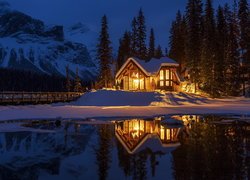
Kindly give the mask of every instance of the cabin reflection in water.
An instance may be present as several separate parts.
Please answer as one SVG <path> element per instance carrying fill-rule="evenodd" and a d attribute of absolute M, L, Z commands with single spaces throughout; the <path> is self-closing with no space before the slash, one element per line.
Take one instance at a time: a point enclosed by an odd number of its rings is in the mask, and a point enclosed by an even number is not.
<path fill-rule="evenodd" d="M 167 152 L 171 151 L 171 148 L 175 148 L 181 144 L 178 141 L 178 136 L 180 132 L 181 128 L 182 127 L 173 127 L 162 125 L 161 126 L 160 119 L 157 119 L 149 121 L 140 119 L 131 119 L 133 120 L 117 121 L 115 123 L 115 133 L 117 138 L 127 151 L 128 153 L 133 154 L 138 152 L 141 150 L 146 148 L 150 148 L 151 150 Z"/>

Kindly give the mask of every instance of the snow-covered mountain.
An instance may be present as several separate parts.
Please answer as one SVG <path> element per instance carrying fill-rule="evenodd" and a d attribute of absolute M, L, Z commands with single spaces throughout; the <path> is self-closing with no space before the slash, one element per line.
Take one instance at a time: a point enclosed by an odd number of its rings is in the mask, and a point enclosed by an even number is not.
<path fill-rule="evenodd" d="M 7 68 L 12 68 L 16 69 L 29 70 L 40 73 L 61 75 L 65 76 L 65 69 L 68 64 L 69 70 L 72 77 L 74 76 L 77 66 L 79 70 L 79 74 L 83 80 L 90 80 L 96 77 L 97 71 L 96 63 L 92 61 L 90 54 L 86 46 L 81 42 L 74 40 L 73 37 L 88 31 L 88 28 L 80 24 L 77 26 L 72 26 L 70 30 L 64 30 L 64 26 L 48 26 L 43 22 L 33 18 L 21 12 L 11 10 L 7 3 L 0 2 L 0 67 Z"/>
<path fill-rule="evenodd" d="M 92 28 L 91 28 L 84 24 L 80 22 L 79 22 L 67 27 L 64 28 L 64 32 L 65 38 L 71 41 L 79 43 L 84 43 L 88 48 L 90 55 L 94 62 L 96 62 L 95 57 L 96 59 L 96 46 L 98 38 L 98 32 L 97 32 Z"/>

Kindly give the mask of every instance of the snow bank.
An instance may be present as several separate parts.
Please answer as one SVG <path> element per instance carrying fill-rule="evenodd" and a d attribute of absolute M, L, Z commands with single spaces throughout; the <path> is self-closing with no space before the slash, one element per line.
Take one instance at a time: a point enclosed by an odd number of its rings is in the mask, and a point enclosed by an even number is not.
<path fill-rule="evenodd" d="M 132 92 L 122 91 L 102 90 L 98 90 L 100 91 L 90 92 L 85 94 L 75 102 L 72 102 L 71 105 L 80 106 L 147 106 L 151 104 L 152 102 L 157 101 L 162 101 L 161 94 L 157 92 Z"/>
<path fill-rule="evenodd" d="M 176 105 L 201 104 L 207 103 L 211 100 L 210 99 L 196 95 L 192 95 L 183 93 L 171 92 L 158 91 L 154 92 L 132 92 L 126 91 L 104 90 L 98 90 L 98 91 L 86 93 L 79 99 L 75 102 L 72 102 L 71 105 L 78 106 L 158 106 L 162 107 L 170 105 Z"/>
<path fill-rule="evenodd" d="M 216 99 L 214 100 L 203 97 L 190 94 L 178 93 L 171 92 L 167 93 L 159 92 L 133 92 L 100 90 L 95 92 L 86 93 L 79 99 L 75 102 L 46 105 L 12 106 L 0 106 L 0 121 L 9 120 L 22 119 L 26 120 L 31 119 L 51 119 L 60 117 L 63 119 L 81 119 L 95 117 L 136 117 L 140 116 L 147 117 L 171 114 L 233 114 L 250 115 L 250 98 L 244 98 Z"/>

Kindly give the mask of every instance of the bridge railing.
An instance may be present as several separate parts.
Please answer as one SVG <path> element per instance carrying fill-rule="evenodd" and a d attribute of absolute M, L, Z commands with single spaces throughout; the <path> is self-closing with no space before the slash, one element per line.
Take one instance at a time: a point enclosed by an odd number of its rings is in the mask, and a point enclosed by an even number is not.
<path fill-rule="evenodd" d="M 0 104 L 13 104 L 32 103 L 45 103 L 62 102 L 66 102 L 75 100 L 80 97 L 84 93 L 76 92 L 17 92 L 3 91 L 5 92 L 0 92 Z"/>

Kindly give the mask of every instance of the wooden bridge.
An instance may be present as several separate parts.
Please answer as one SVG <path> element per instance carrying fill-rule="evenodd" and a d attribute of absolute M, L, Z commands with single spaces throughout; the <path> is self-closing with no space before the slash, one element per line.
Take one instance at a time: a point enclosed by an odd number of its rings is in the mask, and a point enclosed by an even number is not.
<path fill-rule="evenodd" d="M 75 100 L 80 97 L 84 93 L 74 92 L 0 92 L 0 105 L 13 104 L 39 104 L 46 103 L 63 102 L 67 102 Z"/>

